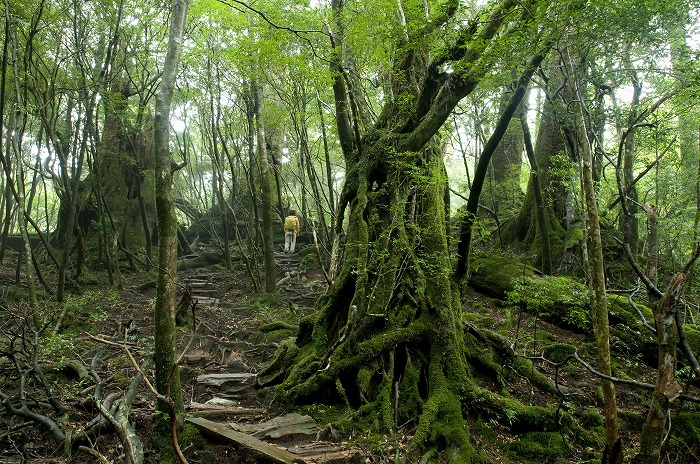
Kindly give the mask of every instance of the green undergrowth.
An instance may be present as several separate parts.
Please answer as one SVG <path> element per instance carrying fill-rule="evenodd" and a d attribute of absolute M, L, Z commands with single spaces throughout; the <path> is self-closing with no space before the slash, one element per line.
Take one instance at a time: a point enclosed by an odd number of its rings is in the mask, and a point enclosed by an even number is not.
<path fill-rule="evenodd" d="M 518 306 L 531 313 L 549 322 L 582 333 L 589 333 L 592 328 L 590 321 L 588 303 L 588 290 L 584 285 L 568 277 L 556 276 L 519 276 L 512 280 L 513 286 L 512 290 L 506 292 L 506 301 L 513 306 Z"/>

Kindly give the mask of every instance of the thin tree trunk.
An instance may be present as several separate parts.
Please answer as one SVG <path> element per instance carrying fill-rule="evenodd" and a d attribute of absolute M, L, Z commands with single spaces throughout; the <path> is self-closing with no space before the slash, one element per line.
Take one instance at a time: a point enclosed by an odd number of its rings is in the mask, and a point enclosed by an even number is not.
<path fill-rule="evenodd" d="M 545 57 L 545 53 L 541 53 L 533 58 L 519 79 L 516 89 L 500 118 L 497 125 L 482 152 L 474 176 L 465 215 L 460 226 L 460 240 L 458 244 L 458 258 L 456 271 L 458 279 L 467 276 L 469 255 L 472 233 L 472 227 L 476 218 L 479 204 L 479 200 L 486 176 L 488 167 L 492 156 L 506 131 L 513 116 L 517 110 L 526 92 L 530 79 Z"/>
<path fill-rule="evenodd" d="M 549 228 L 545 211 L 545 206 L 540 179 L 539 168 L 533 147 L 529 127 L 527 121 L 526 107 L 521 103 L 519 117 L 522 127 L 525 148 L 531 169 L 530 178 L 533 187 L 536 206 L 536 211 L 541 253 L 542 267 L 542 272 L 547 275 L 551 275 L 552 271 L 552 261 L 550 243 Z"/>
<path fill-rule="evenodd" d="M 177 266 L 177 233 L 178 227 L 172 187 L 172 160 L 169 147 L 170 133 L 170 111 L 178 64 L 181 52 L 187 8 L 187 0 L 173 0 L 172 5 L 168 49 L 164 63 L 160 90 L 156 98 L 156 106 L 154 126 L 154 153 L 156 161 L 155 186 L 156 206 L 158 221 L 159 251 L 159 267 L 154 315 L 155 321 L 155 340 L 154 359 L 156 367 L 156 388 L 159 393 L 172 400 L 172 405 L 159 401 L 157 407 L 173 421 L 184 412 L 184 407 L 178 367 L 176 363 L 176 338 L 175 325 Z M 178 443 L 173 439 L 174 446 Z"/>
<path fill-rule="evenodd" d="M 611 372 L 610 340 L 603 252 L 597 203 L 593 178 L 594 164 L 585 124 L 586 119 L 582 102 L 582 93 L 577 86 L 574 90 L 578 99 L 572 104 L 573 131 L 575 138 L 576 149 L 582 163 L 581 174 L 581 181 L 584 198 L 587 223 L 588 278 L 592 320 L 598 353 L 599 371 L 610 378 Z M 600 379 L 603 393 L 605 432 L 605 448 L 602 459 L 602 464 L 621 464 L 624 456 L 617 423 L 617 408 L 614 385 L 610 380 Z M 571 64 L 565 62 L 570 78 L 574 77 Z"/>
<path fill-rule="evenodd" d="M 262 228 L 263 250 L 265 281 L 265 289 L 266 293 L 276 293 L 276 268 L 274 256 L 273 233 L 272 196 L 271 188 L 270 167 L 266 147 L 265 131 L 262 117 L 262 113 L 260 89 L 256 79 L 252 83 L 252 96 L 254 104 L 256 133 L 257 137 L 258 159 L 260 175 L 262 207 Z"/>

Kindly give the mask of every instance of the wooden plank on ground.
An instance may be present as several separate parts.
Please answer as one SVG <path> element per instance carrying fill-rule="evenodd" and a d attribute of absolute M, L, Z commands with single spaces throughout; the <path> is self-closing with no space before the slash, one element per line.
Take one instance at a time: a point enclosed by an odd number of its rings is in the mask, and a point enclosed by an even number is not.
<path fill-rule="evenodd" d="M 327 442 L 315 442 L 304 445 L 298 445 L 287 449 L 294 454 L 301 456 L 306 464 L 359 464 L 364 462 L 361 451 L 353 448 L 348 449 L 339 444 Z"/>
<path fill-rule="evenodd" d="M 197 376 L 196 380 L 198 384 L 209 386 L 220 387 L 225 384 L 242 385 L 248 386 L 254 384 L 255 380 L 255 374 L 251 373 L 217 373 L 213 374 L 206 374 Z"/>
<path fill-rule="evenodd" d="M 264 422 L 255 424 L 233 423 L 228 424 L 234 429 L 241 432 L 250 434 L 261 439 L 271 439 L 276 440 L 281 438 L 300 437 L 315 437 L 317 433 L 316 423 L 311 416 L 294 413 L 276 417 Z"/>
<path fill-rule="evenodd" d="M 265 409 L 259 408 L 231 407 L 198 403 L 193 402 L 188 405 L 187 410 L 189 413 L 196 417 L 206 417 L 211 419 L 216 418 L 225 418 L 245 416 L 248 417 L 261 417 Z"/>
<path fill-rule="evenodd" d="M 286 450 L 258 439 L 247 434 L 235 431 L 225 424 L 215 422 L 201 418 L 188 418 L 187 421 L 197 427 L 204 432 L 220 438 L 226 439 L 240 447 L 250 450 L 254 453 L 261 455 L 275 463 L 288 464 L 305 464 L 304 460 Z"/>

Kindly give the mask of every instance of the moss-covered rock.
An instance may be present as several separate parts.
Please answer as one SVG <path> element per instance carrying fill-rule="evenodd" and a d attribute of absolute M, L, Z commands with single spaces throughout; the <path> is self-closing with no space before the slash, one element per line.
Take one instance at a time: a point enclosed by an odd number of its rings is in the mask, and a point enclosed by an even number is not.
<path fill-rule="evenodd" d="M 512 281 L 513 287 L 506 295 L 507 302 L 513 305 L 518 306 L 535 315 L 551 323 L 579 333 L 590 333 L 591 329 L 588 289 L 582 284 L 571 278 L 563 276 L 519 276 Z"/>
<path fill-rule="evenodd" d="M 631 352 L 644 363 L 652 367 L 656 366 L 658 359 L 658 344 L 654 334 L 644 326 L 638 313 L 630 304 L 626 295 L 608 294 L 608 308 L 609 314 L 611 347 L 613 354 L 622 357 L 629 358 Z M 654 322 L 653 315 L 649 308 L 641 304 L 635 304 L 648 323 L 653 326 Z"/>
<path fill-rule="evenodd" d="M 312 245 L 313 246 L 308 246 L 298 249 L 296 252 L 300 257 L 313 256 L 315 261 L 316 252 L 316 248 Z"/>
<path fill-rule="evenodd" d="M 548 345 L 543 348 L 543 356 L 547 359 L 554 362 L 558 363 L 562 362 L 570 356 L 576 352 L 576 347 L 568 344 L 560 343 L 556 343 L 554 344 Z"/>
<path fill-rule="evenodd" d="M 514 458 L 548 462 L 555 461 L 563 457 L 566 452 L 566 446 L 561 434 L 557 432 L 530 432 L 523 435 L 515 442 L 508 446 L 510 455 Z"/>
<path fill-rule="evenodd" d="M 507 292 L 511 291 L 514 286 L 514 278 L 522 276 L 530 277 L 534 276 L 536 271 L 534 267 L 512 256 L 502 256 L 495 254 L 485 254 L 479 256 L 471 265 L 472 273 L 469 279 L 469 285 L 473 288 L 482 293 L 500 298 L 505 298 Z"/>

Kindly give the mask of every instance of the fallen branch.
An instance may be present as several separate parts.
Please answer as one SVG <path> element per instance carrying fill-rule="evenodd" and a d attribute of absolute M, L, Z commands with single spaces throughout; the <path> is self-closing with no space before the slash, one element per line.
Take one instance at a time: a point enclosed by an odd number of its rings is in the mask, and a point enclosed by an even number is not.
<path fill-rule="evenodd" d="M 183 454 L 177 438 L 177 416 L 174 401 L 168 396 L 160 394 L 148 379 L 141 369 L 126 345 L 99 338 L 86 333 L 89 338 L 97 342 L 105 345 L 122 349 L 127 356 L 134 368 L 141 377 L 143 381 L 151 392 L 155 395 L 158 400 L 168 405 L 169 411 L 169 415 L 172 443 L 175 453 L 182 464 L 188 464 L 187 460 Z"/>
<path fill-rule="evenodd" d="M 579 356 L 578 352 L 573 353 L 575 354 L 569 356 L 566 360 L 573 358 L 577 360 L 584 368 L 597 377 L 605 379 L 617 384 L 627 385 L 647 390 L 654 391 L 656 387 L 652 384 L 629 379 L 623 379 L 612 376 L 609 376 L 599 372 Z M 681 394 L 677 397 L 693 403 L 700 403 L 700 398 L 685 394 Z"/>

